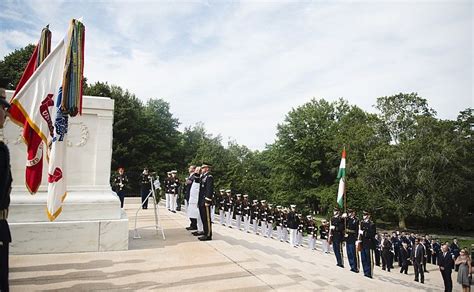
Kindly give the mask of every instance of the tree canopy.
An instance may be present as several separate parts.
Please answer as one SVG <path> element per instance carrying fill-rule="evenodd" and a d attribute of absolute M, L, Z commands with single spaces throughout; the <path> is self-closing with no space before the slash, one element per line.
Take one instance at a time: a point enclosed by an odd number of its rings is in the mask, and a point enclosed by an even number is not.
<path fill-rule="evenodd" d="M 474 202 L 472 198 L 474 167 L 474 123 L 473 108 L 468 108 L 460 112 L 457 120 L 444 120 L 436 118 L 436 112 L 429 107 L 427 100 L 414 93 L 401 93 L 378 98 L 376 102 L 377 114 L 370 113 L 342 99 L 333 102 L 315 98 L 289 111 L 284 120 L 277 126 L 276 140 L 262 151 L 254 151 L 233 141 L 223 145 L 221 137 L 210 135 L 202 123 L 185 127 L 183 131 L 179 130 L 179 121 L 171 112 L 169 103 L 164 99 L 152 97 L 143 102 L 132 93 L 116 85 L 100 82 L 89 84 L 84 81 L 84 94 L 110 97 L 115 100 L 113 138 L 112 171 L 121 166 L 126 168 L 132 183 L 132 192 L 138 192 L 138 175 L 145 166 L 162 175 L 172 169 L 177 169 L 182 176 L 186 175 L 188 165 L 208 162 L 213 164 L 216 188 L 232 189 L 236 193 L 248 194 L 251 199 L 265 199 L 281 205 L 297 204 L 304 214 L 313 213 L 327 214 L 328 210 L 336 205 L 337 175 L 342 149 L 346 149 L 347 156 L 346 173 L 347 189 L 347 205 L 358 210 L 369 209 L 379 218 L 398 223 L 400 228 L 421 225 L 427 226 L 440 224 L 444 227 L 474 230 Z M 0 63 L 0 75 L 8 79 L 10 90 L 15 87 L 34 47 L 30 45 L 8 55 Z"/>

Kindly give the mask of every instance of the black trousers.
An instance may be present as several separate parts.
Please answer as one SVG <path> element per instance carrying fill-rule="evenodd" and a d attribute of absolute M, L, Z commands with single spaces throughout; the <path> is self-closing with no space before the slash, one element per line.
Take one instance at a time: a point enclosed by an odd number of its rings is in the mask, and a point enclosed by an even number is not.
<path fill-rule="evenodd" d="M 374 252 L 375 256 L 375 264 L 376 266 L 380 266 L 381 251 L 377 249 L 376 248 Z"/>
<path fill-rule="evenodd" d="M 199 210 L 203 226 L 204 235 L 210 238 L 212 238 L 212 227 L 210 219 L 210 206 L 208 206 L 202 205 L 204 206 L 199 206 Z"/>
<path fill-rule="evenodd" d="M 415 261 L 413 261 L 414 268 L 415 274 L 415 280 L 421 280 L 419 281 L 424 282 L 424 273 L 423 264 Z"/>
<path fill-rule="evenodd" d="M 442 270 L 441 272 L 444 283 L 445 289 L 444 291 L 447 292 L 451 292 L 452 290 L 452 284 L 451 271 L 447 272 L 449 271 Z"/>
<path fill-rule="evenodd" d="M 401 268 L 400 273 L 405 273 L 405 275 L 408 271 L 408 261 L 404 260 L 406 261 L 402 261 L 401 264 Z"/>
<path fill-rule="evenodd" d="M 382 269 L 384 269 L 385 271 L 386 267 L 389 272 L 391 267 L 392 267 L 391 258 L 391 254 L 390 250 L 382 250 Z"/>
<path fill-rule="evenodd" d="M 195 218 L 190 218 L 191 224 L 190 222 L 190 227 L 196 229 L 197 229 L 197 219 Z"/>
<path fill-rule="evenodd" d="M 437 261 L 437 259 L 438 255 L 435 253 L 433 253 L 432 256 L 432 261 L 431 261 L 433 265 L 436 265 Z"/>
<path fill-rule="evenodd" d="M 9 261 L 8 257 L 9 251 L 9 243 L 7 242 L 0 242 L 0 291 L 3 292 L 8 292 L 9 290 L 9 280 L 8 282 L 9 274 Z"/>

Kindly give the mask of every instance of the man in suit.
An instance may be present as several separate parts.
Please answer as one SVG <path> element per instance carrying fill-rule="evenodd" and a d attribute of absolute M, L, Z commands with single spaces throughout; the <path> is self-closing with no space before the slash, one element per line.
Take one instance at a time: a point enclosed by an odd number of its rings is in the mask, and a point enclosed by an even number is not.
<path fill-rule="evenodd" d="M 189 175 L 185 182 L 184 190 L 185 194 L 184 193 L 185 198 L 186 210 L 188 207 L 190 196 L 190 192 L 191 188 L 194 178 L 194 173 L 196 168 L 194 165 L 190 165 L 188 171 Z M 197 230 L 197 219 L 195 218 L 190 218 L 190 226 L 185 228 L 187 229 L 185 230 Z"/>
<path fill-rule="evenodd" d="M 454 265 L 453 256 L 451 252 L 450 252 L 447 244 L 445 244 L 441 247 L 441 251 L 437 259 L 439 268 L 443 279 L 445 288 L 445 292 L 451 292 L 452 290 L 452 280 L 451 276 L 453 267 Z"/>
<path fill-rule="evenodd" d="M 419 280 L 423 285 L 424 281 L 424 277 L 423 260 L 424 259 L 426 254 L 425 249 L 420 238 L 416 238 L 415 241 L 412 251 L 411 256 L 412 261 L 414 268 L 415 274 L 415 278 L 414 280 L 418 282 Z"/>
<path fill-rule="evenodd" d="M 212 228 L 210 216 L 210 209 L 214 192 L 214 188 L 213 177 L 210 173 L 211 164 L 205 163 L 201 167 L 202 172 L 200 182 L 199 198 L 198 203 L 201 219 L 203 223 L 204 235 L 200 236 L 198 240 L 205 241 L 212 240 Z"/>
<path fill-rule="evenodd" d="M 401 273 L 407 274 L 408 270 L 409 261 L 410 259 L 410 255 L 408 251 L 408 244 L 405 242 L 403 242 L 401 247 L 399 256 L 400 258 L 400 263 L 401 267 L 400 272 Z"/>
<path fill-rule="evenodd" d="M 9 291 L 9 245 L 11 241 L 11 236 L 9 226 L 7 220 L 8 214 L 8 210 L 10 203 L 10 198 L 12 179 L 10 164 L 10 157 L 8 147 L 0 140 L 0 291 Z M 2 129 L 7 115 L 7 111 L 10 107 L 10 105 L 6 100 L 6 94 L 4 89 L 0 87 L 0 129 Z"/>

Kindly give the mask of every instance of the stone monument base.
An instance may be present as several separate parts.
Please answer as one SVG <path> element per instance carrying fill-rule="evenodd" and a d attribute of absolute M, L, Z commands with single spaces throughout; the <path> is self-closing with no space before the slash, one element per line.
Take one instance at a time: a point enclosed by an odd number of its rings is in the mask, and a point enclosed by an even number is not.
<path fill-rule="evenodd" d="M 128 219 L 125 213 L 120 207 L 120 203 L 116 194 L 108 189 L 103 191 L 78 191 L 69 193 L 63 205 L 63 210 L 59 217 L 53 222 L 48 221 L 46 213 L 46 201 L 47 193 L 39 192 L 35 195 L 20 193 L 12 193 L 9 214 L 9 223 L 12 235 L 12 242 L 10 248 L 10 254 L 24 254 L 86 252 L 128 250 Z"/>

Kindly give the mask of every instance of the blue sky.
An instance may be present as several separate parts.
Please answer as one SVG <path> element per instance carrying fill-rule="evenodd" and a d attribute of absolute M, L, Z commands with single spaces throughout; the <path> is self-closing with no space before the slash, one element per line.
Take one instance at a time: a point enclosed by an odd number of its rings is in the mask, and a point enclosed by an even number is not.
<path fill-rule="evenodd" d="M 0 58 L 29 43 L 36 43 L 42 27 L 48 23 L 53 34 L 53 46 L 64 36 L 70 19 L 82 17 L 86 28 L 86 47 L 85 74 L 90 82 L 105 81 L 128 89 L 142 99 L 162 98 L 170 103 L 172 112 L 181 121 L 181 129 L 202 121 L 209 132 L 215 135 L 221 134 L 225 142 L 232 139 L 253 149 L 263 149 L 266 143 L 274 142 L 277 124 L 282 122 L 288 111 L 314 98 L 324 98 L 331 101 L 342 97 L 364 109 L 373 112 L 376 97 L 414 92 L 427 99 L 440 118 L 455 119 L 460 110 L 473 106 L 473 1 L 181 1 L 98 1 L 1 1 L 0 6 Z"/>

